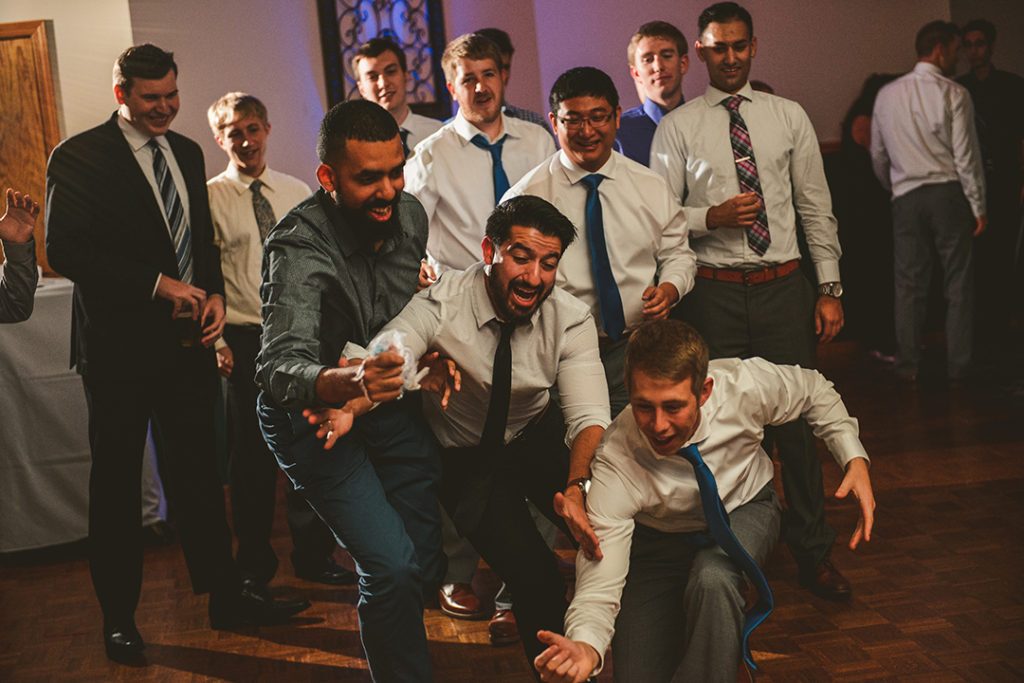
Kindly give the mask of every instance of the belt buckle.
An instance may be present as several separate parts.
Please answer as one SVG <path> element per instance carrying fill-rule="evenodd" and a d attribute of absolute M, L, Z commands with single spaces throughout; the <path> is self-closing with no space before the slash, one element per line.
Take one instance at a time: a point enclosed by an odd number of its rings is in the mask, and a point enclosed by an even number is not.
<path fill-rule="evenodd" d="M 753 281 L 754 277 L 755 276 L 762 271 L 742 271 L 742 281 L 744 285 L 748 287 L 752 286 L 757 283 Z"/>

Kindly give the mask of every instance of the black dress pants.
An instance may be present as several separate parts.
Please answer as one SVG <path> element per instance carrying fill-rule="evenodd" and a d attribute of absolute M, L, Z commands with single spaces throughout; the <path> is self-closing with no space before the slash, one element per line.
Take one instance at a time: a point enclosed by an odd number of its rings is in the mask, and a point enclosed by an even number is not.
<path fill-rule="evenodd" d="M 564 443 L 565 429 L 561 412 L 550 404 L 543 416 L 520 436 L 495 453 L 480 447 L 442 449 L 442 501 L 460 533 L 467 538 L 515 596 L 513 607 L 522 643 L 532 671 L 532 660 L 545 649 L 535 635 L 541 629 L 562 633 L 564 616 L 568 606 L 565 582 L 558 570 L 556 557 L 541 535 L 527 508 L 527 499 L 571 538 L 564 520 L 553 510 L 554 493 L 564 491 L 568 475 L 568 450 Z"/>
<path fill-rule="evenodd" d="M 268 583 L 277 571 L 278 561 L 270 542 L 276 502 L 276 486 L 280 471 L 277 461 L 266 444 L 261 431 L 256 410 L 259 391 L 255 383 L 256 361 L 260 343 L 260 327 L 255 325 L 226 325 L 223 338 L 233 352 L 234 368 L 228 380 L 227 403 L 229 458 L 228 469 L 233 527 L 238 543 L 236 560 L 242 576 Z M 293 542 L 292 563 L 298 573 L 317 574 L 326 568 L 336 544 L 332 533 L 285 476 L 287 518 Z"/>
<path fill-rule="evenodd" d="M 167 447 L 158 454 L 166 495 L 174 508 L 182 546 L 195 593 L 237 591 L 239 579 L 231 554 L 231 538 L 225 516 L 223 489 L 217 471 L 214 450 L 214 411 L 216 368 L 212 349 L 180 349 L 158 375 L 140 377 L 125 373 L 115 378 L 89 373 L 83 379 L 89 413 L 89 439 L 93 458 L 90 477 L 89 553 L 91 577 L 106 621 L 121 623 L 132 618 L 140 596 L 142 572 L 141 472 L 147 426 L 151 417 L 158 425 Z"/>

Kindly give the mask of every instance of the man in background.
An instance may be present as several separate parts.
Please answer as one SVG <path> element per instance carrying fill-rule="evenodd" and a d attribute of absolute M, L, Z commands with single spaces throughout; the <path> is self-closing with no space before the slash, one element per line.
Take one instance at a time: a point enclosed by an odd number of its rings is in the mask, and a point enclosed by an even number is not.
<path fill-rule="evenodd" d="M 493 41 L 498 47 L 501 54 L 502 62 L 501 66 L 504 89 L 507 92 L 512 70 L 512 61 L 515 50 L 508 33 L 498 28 L 483 28 L 475 32 Z M 509 104 L 503 100 L 502 110 L 507 116 L 535 123 L 550 133 L 547 124 L 547 120 L 540 114 L 531 110 L 514 106 Z"/>
<path fill-rule="evenodd" d="M 973 354 L 974 314 L 973 239 L 984 232 L 988 224 L 983 167 L 970 96 L 967 89 L 951 80 L 956 64 L 960 40 L 957 26 L 939 20 L 923 26 L 915 40 L 918 61 L 913 71 L 882 87 L 874 104 L 870 150 L 874 171 L 881 184 L 892 192 L 895 268 L 895 325 L 898 350 L 895 371 L 906 382 L 916 382 L 921 362 L 921 342 L 933 265 L 933 247 L 942 266 L 946 304 L 947 379 L 954 383 L 963 382 L 970 374 Z"/>
<path fill-rule="evenodd" d="M 976 297 L 976 359 L 984 364 L 986 357 L 994 361 L 987 371 L 994 376 L 1006 372 L 1004 353 L 1007 349 L 1006 340 L 1013 317 L 1021 315 L 1020 284 L 1021 207 L 1024 202 L 1024 118 L 1020 114 L 1024 109 L 1024 77 L 995 68 L 992 61 L 996 40 L 996 27 L 986 19 L 976 19 L 963 26 L 962 38 L 970 71 L 956 80 L 971 93 L 984 170 L 987 202 L 988 229 L 974 241 Z M 1008 312 L 1006 304 L 1008 296 L 1016 305 Z M 1023 369 L 1018 364 L 1015 368 L 1018 373 Z"/>
<path fill-rule="evenodd" d="M 412 112 L 407 102 L 407 93 L 409 76 L 405 54 L 400 47 L 388 38 L 378 37 L 370 40 L 360 46 L 353 58 L 353 67 L 357 75 L 357 88 L 363 98 L 376 103 L 388 110 L 398 123 L 404 151 L 408 157 L 420 142 L 435 132 L 444 124 L 440 121 Z"/>
<path fill-rule="evenodd" d="M 224 288 L 219 255 L 213 239 L 202 151 L 195 142 L 169 130 L 180 106 L 174 55 L 150 44 L 128 48 L 115 61 L 112 86 L 119 108 L 106 123 L 62 141 L 52 152 L 47 169 L 47 253 L 52 267 L 74 282 L 72 333 L 73 363 L 82 377 L 88 406 L 91 455 L 89 527 L 91 577 L 103 614 L 103 634 L 107 657 L 120 662 L 138 662 L 145 646 L 134 620 L 142 584 L 141 475 L 146 427 L 152 415 L 167 447 L 158 453 L 195 593 L 209 593 L 209 618 L 212 629 L 282 621 L 309 606 L 307 601 L 278 602 L 244 589 L 232 555 L 231 538 L 225 515 L 223 490 L 215 465 L 214 411 L 217 375 L 213 346 L 224 326 Z"/>
<path fill-rule="evenodd" d="M 629 70 L 644 101 L 641 105 L 627 110 L 622 115 L 616 141 L 618 151 L 645 166 L 649 165 L 651 143 L 656 129 L 663 116 L 683 103 L 682 82 L 689 66 L 688 49 L 685 37 L 675 26 L 663 21 L 653 21 L 643 24 L 631 38 L 627 50 Z"/>
<path fill-rule="evenodd" d="M 405 170 L 407 190 L 421 201 L 430 222 L 429 254 L 443 268 L 465 269 L 480 259 L 479 246 L 487 218 L 506 191 L 526 173 L 554 151 L 552 137 L 535 125 L 503 114 L 504 82 L 500 50 L 493 41 L 479 34 L 465 34 L 449 43 L 442 58 L 448 90 L 459 106 L 458 114 L 435 134 L 420 144 Z"/>
<path fill-rule="evenodd" d="M 215 245 L 219 248 L 227 302 L 224 338 L 216 344 L 218 367 L 228 381 L 227 408 L 229 449 L 228 476 L 234 533 L 238 542 L 236 559 L 244 581 L 256 592 L 264 593 L 279 564 L 270 542 L 280 468 L 263 439 L 256 413 L 258 390 L 254 380 L 256 356 L 259 350 L 261 320 L 259 286 L 264 241 L 279 218 L 312 193 L 304 181 L 268 168 L 266 158 L 271 127 L 266 107 L 259 99 L 246 93 L 232 92 L 220 97 L 206 112 L 215 139 L 228 158 L 227 170 L 207 181 Z M 287 517 L 294 548 L 290 556 L 296 577 L 332 585 L 355 583 L 355 575 L 335 564 L 332 558 L 335 542 L 332 533 L 286 480 Z"/>
<path fill-rule="evenodd" d="M 817 341 L 830 342 L 843 326 L 839 264 L 841 251 L 817 136 L 805 112 L 796 102 L 753 90 L 748 77 L 758 47 L 749 12 L 734 2 L 721 2 L 704 9 L 698 20 L 697 55 L 707 68 L 710 82 L 705 94 L 668 114 L 659 126 L 652 144 L 651 168 L 663 174 L 684 206 L 690 238 L 698 263 L 695 287 L 672 313 L 697 328 L 708 344 L 712 358 L 758 356 L 775 363 L 815 367 Z M 823 480 L 815 440 L 805 420 L 768 429 L 767 434 L 778 448 L 787 507 L 783 520 L 783 535 L 799 567 L 800 583 L 822 598 L 848 599 L 851 586 L 829 560 L 836 534 L 825 521 Z M 798 218 L 805 232 L 818 283 L 817 291 L 801 270 L 797 231 Z"/>

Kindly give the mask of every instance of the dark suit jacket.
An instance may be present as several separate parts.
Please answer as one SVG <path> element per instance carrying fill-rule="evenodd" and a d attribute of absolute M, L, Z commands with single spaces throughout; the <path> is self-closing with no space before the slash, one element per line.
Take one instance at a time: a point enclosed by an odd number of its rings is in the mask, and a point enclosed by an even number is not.
<path fill-rule="evenodd" d="M 52 152 L 47 169 L 46 218 L 46 252 L 53 268 L 75 283 L 72 331 L 72 362 L 81 374 L 113 379 L 148 377 L 162 372 L 177 351 L 177 338 L 172 327 L 170 302 L 151 296 L 159 273 L 179 280 L 174 248 L 160 207 L 119 126 L 116 112 L 106 123 L 62 141 Z M 212 225 L 205 182 L 205 167 L 200 147 L 189 139 L 170 131 L 166 136 L 185 181 L 189 199 L 191 238 L 195 284 L 210 294 L 224 294 L 219 253 L 212 240 Z"/>

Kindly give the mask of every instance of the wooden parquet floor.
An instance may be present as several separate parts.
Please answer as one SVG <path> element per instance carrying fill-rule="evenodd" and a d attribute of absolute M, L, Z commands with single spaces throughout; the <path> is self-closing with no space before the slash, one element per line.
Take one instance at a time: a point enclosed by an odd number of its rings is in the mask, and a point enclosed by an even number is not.
<path fill-rule="evenodd" d="M 1020 591 L 1024 550 L 1024 402 L 982 385 L 951 392 L 938 383 L 911 390 L 897 386 L 883 367 L 861 356 L 851 342 L 823 349 L 822 368 L 834 382 L 861 423 L 862 437 L 873 459 L 872 474 L 879 509 L 872 541 L 853 552 L 844 547 L 857 517 L 853 505 L 831 499 L 826 513 L 839 535 L 832 559 L 854 585 L 854 597 L 846 604 L 816 599 L 796 584 L 796 567 L 785 548 L 777 548 L 766 570 L 776 596 L 776 609 L 751 640 L 763 681 L 889 680 L 894 681 L 1024 681 L 1024 609 Z M 280 597 L 309 597 L 314 607 L 288 625 L 217 632 L 208 629 L 205 597 L 192 595 L 179 546 L 147 549 L 144 587 L 136 621 L 147 642 L 147 665 L 133 668 L 108 662 L 103 652 L 99 612 L 80 545 L 4 558 L 0 570 L 0 681 L 88 680 L 369 681 L 356 626 L 354 588 L 330 588 L 297 580 L 284 560 L 275 584 Z M 487 641 L 486 622 L 455 621 L 429 609 L 425 618 L 437 681 L 532 681 L 519 646 L 493 647 Z M 282 505 L 274 528 L 278 556 L 287 558 L 289 543 Z M 827 490 L 834 490 L 841 477 L 822 446 Z M 478 590 L 492 595 L 498 585 L 492 572 L 478 572 Z"/>

